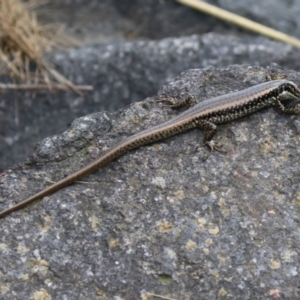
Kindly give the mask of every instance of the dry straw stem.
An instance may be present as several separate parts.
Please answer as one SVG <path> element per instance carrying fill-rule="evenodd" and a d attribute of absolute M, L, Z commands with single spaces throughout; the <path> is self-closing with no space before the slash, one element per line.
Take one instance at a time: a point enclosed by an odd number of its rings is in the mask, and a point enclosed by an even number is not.
<path fill-rule="evenodd" d="M 41 25 L 37 20 L 36 14 L 31 10 L 39 6 L 46 3 L 46 1 L 40 0 L 34 0 L 23 2 L 16 0 L 0 0 L 0 71 L 2 74 L 7 73 L 17 79 L 24 83 L 41 84 L 46 84 L 50 89 L 56 82 L 70 89 L 77 90 L 73 83 L 68 80 L 62 75 L 56 71 L 54 67 L 44 58 L 44 54 L 54 48 L 58 48 L 62 49 L 70 46 L 74 46 L 76 42 L 72 39 L 65 36 L 62 33 L 63 28 L 49 25 Z"/>
<path fill-rule="evenodd" d="M 191 7 L 218 18 L 223 20 L 237 25 L 241 27 L 258 33 L 280 41 L 286 43 L 290 44 L 299 48 L 300 48 L 300 40 L 289 35 L 283 33 L 245 18 L 217 7 L 199 0 L 177 0 L 177 2 Z"/>

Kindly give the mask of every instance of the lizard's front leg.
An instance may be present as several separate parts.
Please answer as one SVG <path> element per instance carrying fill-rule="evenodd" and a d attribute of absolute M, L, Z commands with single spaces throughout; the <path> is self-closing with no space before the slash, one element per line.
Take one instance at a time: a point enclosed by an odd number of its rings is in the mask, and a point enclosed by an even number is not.
<path fill-rule="evenodd" d="M 160 98 L 154 101 L 157 102 L 165 102 L 170 104 L 168 105 L 162 105 L 165 107 L 177 108 L 184 107 L 189 108 L 197 104 L 196 98 L 192 96 L 187 96 L 187 97 L 180 99 L 181 98 L 170 97 Z"/>
<path fill-rule="evenodd" d="M 217 130 L 217 125 L 211 122 L 206 120 L 200 119 L 201 120 L 197 120 L 197 127 L 204 131 L 205 133 L 204 139 L 204 143 L 201 147 L 205 146 L 206 145 L 210 148 L 210 152 L 206 158 L 205 157 L 205 161 L 214 151 L 222 152 L 220 153 L 226 153 L 226 151 L 219 148 L 221 147 L 217 142 L 213 140 L 213 138 Z"/>

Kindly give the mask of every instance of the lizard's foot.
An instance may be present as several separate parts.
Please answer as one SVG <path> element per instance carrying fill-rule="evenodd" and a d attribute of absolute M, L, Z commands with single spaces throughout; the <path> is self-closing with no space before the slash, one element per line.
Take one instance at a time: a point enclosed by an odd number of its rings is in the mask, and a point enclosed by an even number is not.
<path fill-rule="evenodd" d="M 197 102 L 195 98 L 191 96 L 184 97 L 186 98 L 181 99 L 173 97 L 157 98 L 159 99 L 154 100 L 154 102 L 158 102 L 169 103 L 168 105 L 163 105 L 163 107 L 179 108 L 180 107 L 191 107 L 198 103 Z"/>
<path fill-rule="evenodd" d="M 297 104 L 294 109 L 295 113 L 296 114 L 300 114 L 300 104 Z"/>
<path fill-rule="evenodd" d="M 221 147 L 223 146 L 218 145 L 218 143 L 213 140 L 209 140 L 211 141 L 206 141 L 202 146 L 201 144 L 200 148 L 205 146 L 206 145 L 210 148 L 210 152 L 209 153 L 204 160 L 204 161 L 207 160 L 214 151 L 217 151 L 221 153 L 227 153 L 226 151 L 220 148 Z"/>
<path fill-rule="evenodd" d="M 285 79 L 287 77 L 286 74 L 282 73 L 272 73 L 274 74 L 270 73 L 272 74 L 267 74 L 266 77 L 266 81 L 271 81 L 281 79 Z"/>
<path fill-rule="evenodd" d="M 178 101 L 179 103 L 178 99 L 171 97 L 164 97 L 166 98 L 161 98 L 154 100 L 154 102 L 161 103 L 163 103 L 162 107 L 169 107 L 174 108 L 178 107 Z M 169 103 L 170 104 L 165 104 L 165 103 Z"/>

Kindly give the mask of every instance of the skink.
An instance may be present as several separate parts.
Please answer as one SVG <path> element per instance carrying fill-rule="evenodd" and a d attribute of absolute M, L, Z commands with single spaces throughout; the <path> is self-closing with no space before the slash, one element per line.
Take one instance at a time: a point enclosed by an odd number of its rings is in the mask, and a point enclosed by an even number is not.
<path fill-rule="evenodd" d="M 199 128 L 205 131 L 204 143 L 210 147 L 211 151 L 215 150 L 222 151 L 212 139 L 217 130 L 217 124 L 221 124 L 253 113 L 264 108 L 274 106 L 278 107 L 282 112 L 290 114 L 300 114 L 300 107 L 288 108 L 283 105 L 284 100 L 292 99 L 300 101 L 300 90 L 295 83 L 284 79 L 269 81 L 240 91 L 219 96 L 202 102 L 193 106 L 176 117 L 170 120 L 126 138 L 115 145 L 94 161 L 79 170 L 19 203 L 7 209 L 0 212 L 0 218 L 48 195 L 52 194 L 57 191 L 73 183 L 87 175 L 106 165 L 120 156 L 135 148 L 161 140 L 188 130 L 194 128 Z M 169 101 L 172 107 L 177 107 L 185 105 L 183 104 L 191 105 L 195 102 L 193 98 L 189 97 L 183 100 L 172 98 L 159 101 Z"/>

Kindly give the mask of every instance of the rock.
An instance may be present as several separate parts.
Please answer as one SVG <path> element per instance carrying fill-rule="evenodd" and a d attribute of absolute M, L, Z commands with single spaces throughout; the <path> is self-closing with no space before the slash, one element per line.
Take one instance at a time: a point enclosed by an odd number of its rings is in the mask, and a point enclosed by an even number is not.
<path fill-rule="evenodd" d="M 28 299 L 40 296 L 44 299 L 140 299 L 150 293 L 174 299 L 271 299 L 281 297 L 285 299 L 299 299 L 299 217 L 300 213 L 299 190 L 299 117 L 284 115 L 272 108 L 220 126 L 215 139 L 223 144 L 228 154 L 215 153 L 203 162 L 208 152 L 206 148 L 197 149 L 202 142 L 203 133 L 196 129 L 132 151 L 90 176 L 32 205 L 1 219 L 0 254 L 0 291 L 2 299 Z M 267 75 L 285 74 L 288 79 L 300 84 L 299 73 L 282 69 L 275 65 L 268 68 L 235 65 L 223 68 L 209 68 L 188 70 L 161 88 L 156 96 L 133 104 L 115 113 L 100 112 L 77 119 L 67 131 L 39 143 L 32 156 L 27 162 L 1 174 L 0 209 L 5 209 L 49 185 L 49 181 L 56 181 L 96 158 L 106 149 L 121 139 L 176 116 L 178 112 L 152 101 L 158 96 L 196 96 L 200 101 L 219 95 L 243 89 L 265 81 Z"/>

